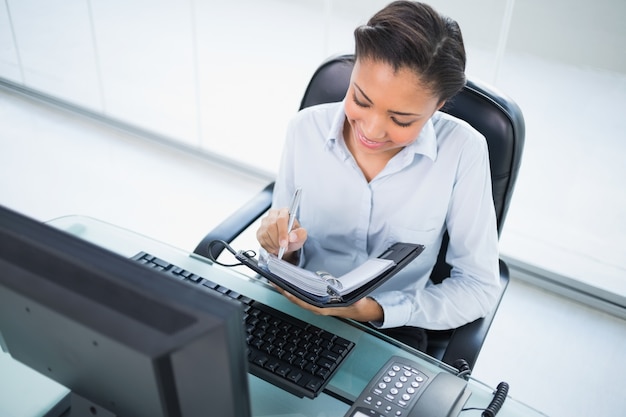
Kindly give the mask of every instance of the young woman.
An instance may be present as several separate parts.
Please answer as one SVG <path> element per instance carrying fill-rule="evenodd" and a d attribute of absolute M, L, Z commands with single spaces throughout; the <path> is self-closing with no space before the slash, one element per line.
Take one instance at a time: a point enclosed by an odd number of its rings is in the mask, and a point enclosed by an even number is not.
<path fill-rule="evenodd" d="M 438 110 L 465 85 L 465 52 L 461 33 L 457 23 L 422 3 L 396 0 L 355 30 L 355 63 L 346 97 L 342 102 L 320 105 L 301 110 L 290 123 L 274 193 L 273 207 L 263 219 L 257 235 L 261 247 L 271 253 L 278 253 L 281 247 L 285 248 L 284 259 L 314 271 L 322 270 L 343 274 L 398 241 L 423 244 L 427 248 L 417 259 L 367 297 L 348 307 L 319 309 L 283 292 L 292 301 L 319 314 L 339 316 L 365 322 L 382 329 L 394 328 L 405 335 L 404 341 L 422 350 L 426 347 L 425 329 L 447 329 L 457 327 L 487 314 L 493 306 L 499 290 L 497 229 L 492 197 L 488 153 L 485 139 L 466 123 Z M 452 267 L 450 278 L 435 286 L 429 280 L 446 229 L 451 237 L 446 260 Z M 287 231 L 289 201 L 296 188 L 303 188 L 298 218 L 291 232 Z"/>

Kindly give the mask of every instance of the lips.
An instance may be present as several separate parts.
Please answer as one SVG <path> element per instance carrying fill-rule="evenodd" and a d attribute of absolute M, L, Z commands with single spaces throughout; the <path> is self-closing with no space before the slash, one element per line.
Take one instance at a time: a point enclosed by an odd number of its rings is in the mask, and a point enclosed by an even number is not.
<path fill-rule="evenodd" d="M 358 141 L 365 147 L 369 149 L 378 149 L 383 146 L 384 146 L 386 142 L 387 141 L 383 142 L 372 141 L 368 139 L 363 135 L 361 133 L 358 129 L 355 129 L 356 136 Z"/>

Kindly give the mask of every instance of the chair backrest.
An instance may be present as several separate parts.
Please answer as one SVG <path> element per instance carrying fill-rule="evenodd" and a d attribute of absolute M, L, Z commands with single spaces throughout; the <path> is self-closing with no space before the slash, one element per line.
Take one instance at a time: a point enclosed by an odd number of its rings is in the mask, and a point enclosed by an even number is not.
<path fill-rule="evenodd" d="M 521 110 L 511 99 L 485 84 L 469 79 L 466 86 L 441 109 L 443 111 L 466 121 L 486 137 L 489 150 L 493 197 L 496 213 L 498 234 L 500 234 L 506 217 L 520 166 L 525 134 L 525 125 Z M 305 91 L 301 104 L 300 109 L 322 103 L 342 101 L 347 91 L 354 62 L 354 55 L 346 54 L 329 58 L 318 67 Z M 434 282 L 439 282 L 449 275 L 450 268 L 445 262 L 445 254 L 448 240 L 446 236 L 439 254 L 439 259 L 431 277 Z"/>

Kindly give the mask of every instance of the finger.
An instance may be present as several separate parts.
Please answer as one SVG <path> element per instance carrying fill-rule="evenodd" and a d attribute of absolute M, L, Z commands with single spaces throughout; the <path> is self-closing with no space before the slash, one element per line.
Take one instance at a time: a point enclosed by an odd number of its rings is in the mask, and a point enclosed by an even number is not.
<path fill-rule="evenodd" d="M 287 247 L 289 243 L 289 232 L 288 228 L 289 218 L 289 213 L 288 208 L 283 208 L 278 210 L 275 224 L 277 232 L 278 245 L 281 247 Z"/>
<path fill-rule="evenodd" d="M 268 213 L 261 221 L 261 225 L 257 231 L 256 237 L 261 246 L 270 253 L 277 253 L 279 246 L 279 236 L 278 227 L 280 211 L 272 208 Z"/>
<path fill-rule="evenodd" d="M 290 246 L 291 248 L 291 244 L 298 244 L 298 248 L 302 246 L 306 240 L 308 235 L 307 230 L 303 228 L 298 225 L 294 225 L 294 227 L 292 230 L 289 234 L 289 240 Z"/>
<path fill-rule="evenodd" d="M 276 245 L 274 244 L 270 230 L 272 226 L 266 218 L 261 220 L 261 225 L 257 231 L 256 236 L 258 241 L 261 246 L 269 252 L 271 252 Z"/>

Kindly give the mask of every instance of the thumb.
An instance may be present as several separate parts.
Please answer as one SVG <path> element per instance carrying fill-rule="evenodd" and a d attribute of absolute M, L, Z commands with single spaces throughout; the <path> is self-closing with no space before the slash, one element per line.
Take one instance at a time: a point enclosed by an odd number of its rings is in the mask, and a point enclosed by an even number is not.
<path fill-rule="evenodd" d="M 289 240 L 290 248 L 294 248 L 293 251 L 302 247 L 307 238 L 307 233 L 306 229 L 300 227 L 292 230 L 289 234 Z"/>

